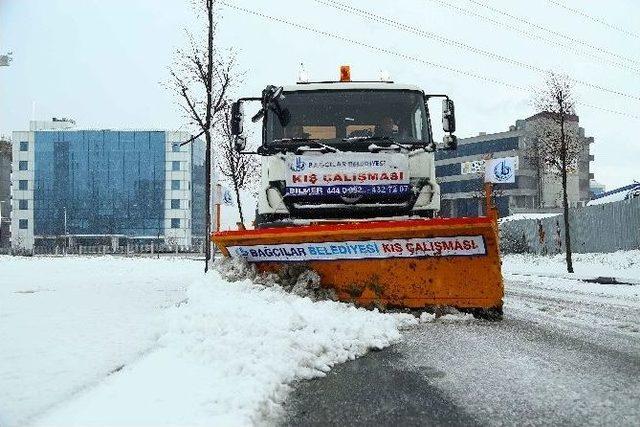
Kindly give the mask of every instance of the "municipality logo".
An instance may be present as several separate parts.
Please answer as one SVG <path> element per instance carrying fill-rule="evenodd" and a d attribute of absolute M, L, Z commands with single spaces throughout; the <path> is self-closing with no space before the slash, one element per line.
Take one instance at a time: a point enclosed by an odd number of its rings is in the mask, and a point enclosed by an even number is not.
<path fill-rule="evenodd" d="M 514 171 L 512 166 L 509 166 L 505 160 L 503 160 L 496 164 L 493 169 L 494 175 L 497 181 L 503 182 L 508 181 L 512 179 Z"/>
<path fill-rule="evenodd" d="M 305 168 L 305 162 L 300 157 L 296 157 L 294 163 L 289 165 L 290 169 L 294 172 L 300 172 L 304 170 Z"/>

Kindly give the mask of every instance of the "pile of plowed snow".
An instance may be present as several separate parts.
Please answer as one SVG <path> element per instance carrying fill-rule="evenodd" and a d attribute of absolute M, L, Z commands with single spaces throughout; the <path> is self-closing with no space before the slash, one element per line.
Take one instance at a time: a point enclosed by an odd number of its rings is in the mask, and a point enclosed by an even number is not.
<path fill-rule="evenodd" d="M 370 349 L 381 349 L 400 339 L 400 329 L 418 322 L 413 316 L 405 314 L 383 314 L 332 301 L 317 301 L 290 293 L 274 283 L 257 284 L 247 278 L 253 275 L 241 263 L 218 266 L 228 280 L 216 270 L 188 288 L 188 299 L 168 312 L 169 330 L 160 340 L 161 347 L 134 364 L 126 367 L 95 388 L 40 420 L 40 425 L 244 425 L 258 423 L 268 417 L 277 415 L 292 382 L 324 375 L 334 365 L 362 355 Z"/>

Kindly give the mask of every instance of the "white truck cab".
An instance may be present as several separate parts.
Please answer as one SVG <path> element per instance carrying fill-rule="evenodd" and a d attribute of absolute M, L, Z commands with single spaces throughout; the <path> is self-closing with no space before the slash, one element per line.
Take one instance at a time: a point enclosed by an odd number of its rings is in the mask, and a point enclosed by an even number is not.
<path fill-rule="evenodd" d="M 267 86 L 260 98 L 242 98 L 232 105 L 231 126 L 238 150 L 244 150 L 246 141 L 242 131 L 243 112 L 242 103 L 250 101 L 260 101 L 262 107 L 252 120 L 262 122 L 262 143 L 256 152 L 263 157 L 256 220 L 256 226 L 261 227 L 304 220 L 341 220 L 409 216 L 433 217 L 440 208 L 440 188 L 436 181 L 434 155 L 436 148 L 432 135 L 427 100 L 434 97 L 443 97 L 443 129 L 448 132 L 440 149 L 456 149 L 454 103 L 445 95 L 427 95 L 418 87 L 387 82 L 353 82 L 344 80 L 339 82 L 301 83 L 285 87 Z"/>

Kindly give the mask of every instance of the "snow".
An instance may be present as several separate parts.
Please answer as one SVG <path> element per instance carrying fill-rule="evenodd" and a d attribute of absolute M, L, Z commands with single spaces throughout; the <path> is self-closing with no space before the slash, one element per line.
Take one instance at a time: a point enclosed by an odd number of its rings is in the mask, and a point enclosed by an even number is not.
<path fill-rule="evenodd" d="M 498 219 L 499 224 L 504 222 L 515 221 L 520 220 L 533 219 L 537 220 L 556 216 L 561 215 L 558 213 L 517 213 L 519 214 L 514 214 Z"/>
<path fill-rule="evenodd" d="M 0 349 L 0 424 L 12 426 L 29 422 L 39 426 L 144 425 L 249 425 L 277 414 L 292 382 L 324 375 L 334 365 L 362 355 L 370 349 L 380 349 L 400 340 L 400 329 L 418 323 L 414 316 L 403 314 L 383 314 L 332 301 L 315 301 L 286 292 L 274 283 L 254 284 L 239 271 L 233 284 L 216 272 L 199 278 L 202 264 L 183 260 L 162 260 L 111 258 L 3 258 L 0 262 L 0 272 L 11 279 L 2 286 L 3 321 L 0 326 L 1 342 L 19 342 L 20 346 L 5 346 Z M 182 289 L 185 283 L 194 280 L 185 295 Z"/>
<path fill-rule="evenodd" d="M 504 255 L 502 267 L 504 274 L 536 275 L 548 277 L 557 277 L 587 279 L 592 279 L 598 277 L 615 277 L 619 281 L 627 281 L 640 284 L 640 249 L 630 251 L 621 251 L 610 253 L 598 253 L 572 254 L 575 274 L 570 274 L 566 272 L 565 254 L 559 254 L 552 256 L 542 256 L 530 254 L 512 254 Z"/>
<path fill-rule="evenodd" d="M 584 338 L 591 341 L 595 339 L 602 345 L 622 351 L 637 352 L 637 340 L 640 336 L 640 250 L 598 254 L 573 254 L 574 274 L 567 273 L 563 254 L 554 256 L 508 255 L 503 258 L 503 273 L 505 281 L 505 311 L 533 321 L 551 323 L 554 328 L 569 331 L 574 335 L 583 330 Z M 603 284 L 586 282 L 581 279 L 592 279 L 597 277 L 615 277 L 619 281 L 631 284 Z"/>
<path fill-rule="evenodd" d="M 586 206 L 600 205 L 624 200 L 631 197 L 636 197 L 639 192 L 640 194 L 640 185 L 634 190 L 620 191 L 600 197 L 594 199 L 588 202 Z"/>
<path fill-rule="evenodd" d="M 0 257 L 0 291 L 0 367 L 0 426 L 31 424 L 40 426 L 211 425 L 259 425 L 281 415 L 282 404 L 296 381 L 323 376 L 336 364 L 359 357 L 371 349 L 380 349 L 400 341 L 402 331 L 419 323 L 422 330 L 454 324 L 463 329 L 486 328 L 485 323 L 459 313 L 437 319 L 431 314 L 423 314 L 419 320 L 409 315 L 369 311 L 333 301 L 314 301 L 320 295 L 292 284 L 291 294 L 267 279 L 252 281 L 255 275 L 242 264 L 228 263 L 204 277 L 201 263 L 179 258 L 162 259 L 102 257 L 32 258 Z M 506 255 L 502 260 L 505 279 L 505 328 L 517 320 L 522 328 L 528 327 L 526 321 L 572 331 L 618 351 L 633 352 L 638 348 L 626 343 L 640 334 L 640 285 L 605 285 L 581 282 L 579 278 L 609 276 L 640 283 L 640 250 L 605 254 L 574 254 L 575 275 L 566 274 L 563 256 Z"/>
<path fill-rule="evenodd" d="M 28 258 L 0 256 L 0 378 L 0 426 L 21 425 L 37 414 L 98 382 L 115 369 L 138 358 L 154 345 L 162 329 L 162 309 L 185 297 L 183 288 L 202 274 L 202 264 L 183 259 L 132 259 L 109 257 L 92 258 L 84 257 L 48 258 L 40 257 Z"/>

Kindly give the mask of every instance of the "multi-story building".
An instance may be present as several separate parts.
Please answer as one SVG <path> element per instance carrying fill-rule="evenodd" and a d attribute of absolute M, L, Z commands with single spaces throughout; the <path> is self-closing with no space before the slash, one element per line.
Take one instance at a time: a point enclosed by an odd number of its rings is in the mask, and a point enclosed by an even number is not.
<path fill-rule="evenodd" d="M 11 207 L 10 203 L 11 173 L 11 159 L 12 153 L 10 141 L 0 136 L 0 248 L 4 249 L 9 246 L 10 226 L 10 215 Z"/>
<path fill-rule="evenodd" d="M 204 202 L 204 150 L 200 140 L 180 146 L 191 137 L 188 133 L 151 130 L 76 130 L 74 121 L 66 119 L 54 119 L 50 122 L 31 122 L 29 131 L 13 131 L 12 213 L 11 230 L 11 246 L 16 250 L 31 250 L 35 247 L 57 245 L 63 242 L 65 246 L 100 244 L 115 246 L 121 245 L 123 240 L 129 243 L 163 243 L 182 246 L 193 246 L 204 242 L 204 223 L 201 219 Z"/>
<path fill-rule="evenodd" d="M 436 175 L 441 187 L 441 216 L 476 216 L 482 214 L 484 207 L 483 180 L 484 176 L 484 161 L 489 158 L 518 157 L 515 183 L 503 184 L 496 184 L 494 197 L 501 216 L 516 212 L 543 210 L 551 211 L 558 210 L 562 205 L 562 187 L 560 177 L 547 167 L 532 154 L 532 147 L 536 139 L 536 131 L 549 117 L 548 113 L 539 113 L 526 119 L 517 121 L 508 131 L 491 134 L 481 133 L 477 136 L 458 140 L 458 150 L 436 152 Z M 584 128 L 579 127 L 579 120 L 577 116 L 571 116 L 567 126 L 573 127 L 578 140 L 579 150 L 568 177 L 568 199 L 572 206 L 584 205 L 590 198 L 590 190 L 589 183 L 593 176 L 589 171 L 589 163 L 593 158 L 589 151 L 593 138 L 585 136 Z"/>

